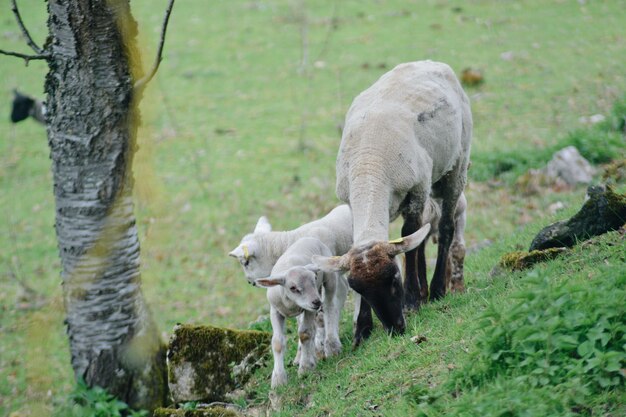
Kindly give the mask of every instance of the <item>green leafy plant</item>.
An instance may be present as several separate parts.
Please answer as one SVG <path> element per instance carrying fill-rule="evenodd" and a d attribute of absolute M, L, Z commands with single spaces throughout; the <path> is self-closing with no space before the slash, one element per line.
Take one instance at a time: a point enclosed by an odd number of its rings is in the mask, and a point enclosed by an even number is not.
<path fill-rule="evenodd" d="M 59 417 L 120 417 L 124 416 L 135 417 L 144 417 L 148 415 L 147 410 L 133 410 L 124 402 L 117 399 L 102 388 L 97 386 L 89 388 L 83 380 L 80 380 L 73 392 L 68 396 L 66 400 L 55 409 L 54 416 Z"/>
<path fill-rule="evenodd" d="M 489 379 L 501 375 L 508 375 L 533 387 L 555 385 L 577 378 L 591 394 L 625 383 L 622 370 L 626 365 L 626 315 L 624 304 L 626 297 L 626 276 L 608 273 L 605 278 L 592 284 L 567 282 L 556 284 L 545 276 L 539 276 L 533 271 L 529 275 L 527 288 L 510 295 L 515 303 L 507 309 L 488 307 L 482 316 L 479 325 L 481 332 L 474 357 L 467 368 L 456 377 L 462 386 L 472 386 L 479 380 Z"/>

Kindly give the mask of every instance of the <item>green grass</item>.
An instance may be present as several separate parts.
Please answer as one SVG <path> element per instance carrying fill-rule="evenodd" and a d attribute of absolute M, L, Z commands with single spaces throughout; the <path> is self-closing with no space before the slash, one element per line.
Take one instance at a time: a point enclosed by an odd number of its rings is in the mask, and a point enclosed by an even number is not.
<path fill-rule="evenodd" d="M 176 4 L 170 24 L 163 62 L 142 103 L 144 125 L 140 132 L 140 148 L 135 158 L 137 214 L 142 250 L 143 290 L 165 335 L 178 321 L 244 327 L 267 311 L 264 293 L 245 284 L 238 264 L 226 256 L 263 213 L 269 216 L 276 230 L 292 228 L 322 214 L 338 203 L 334 194 L 334 162 L 339 142 L 338 127 L 353 97 L 399 62 L 428 58 L 448 62 L 457 73 L 469 66 L 483 70 L 486 82 L 470 90 L 475 126 L 469 189 L 468 247 L 487 240 L 505 242 L 468 256 L 468 281 L 477 298 L 451 297 L 412 318 L 412 331 L 428 334 L 429 343 L 418 346 L 377 333 L 365 349 L 382 352 L 390 372 L 399 376 L 366 392 L 382 378 L 376 372 L 378 362 L 359 351 L 322 366 L 316 376 L 321 397 L 342 393 L 338 403 L 361 407 L 369 399 L 372 409 L 359 409 L 359 413 L 380 413 L 397 387 L 403 393 L 443 372 L 457 352 L 472 346 L 472 337 L 460 342 L 460 329 L 447 333 L 451 322 L 467 321 L 464 315 L 451 317 L 446 306 L 465 305 L 464 313 L 485 305 L 485 287 L 502 297 L 515 282 L 491 284 L 486 274 L 503 250 L 526 249 L 532 230 L 549 221 L 548 206 L 561 201 L 569 213 L 579 207 L 585 190 L 558 193 L 547 190 L 529 197 L 520 195 L 508 182 L 476 182 L 492 178 L 487 168 L 507 156 L 512 165 L 525 160 L 535 163 L 582 125 L 578 118 L 599 113 L 606 115 L 614 130 L 620 126 L 611 108 L 626 90 L 624 73 L 626 0 L 585 2 L 501 1 L 307 1 L 310 61 L 300 74 L 301 48 L 298 2 L 285 0 L 260 2 L 212 2 L 187 0 Z M 49 155 L 44 129 L 30 120 L 14 127 L 8 121 L 11 88 L 42 96 L 46 65 L 33 61 L 26 69 L 21 61 L 2 56 L 0 64 L 0 144 L 0 276 L 0 416 L 16 411 L 25 416 L 49 415 L 53 400 L 72 392 L 73 379 L 64 329 Z M 165 2 L 133 2 L 133 11 L 140 25 L 145 62 L 152 62 Z M 41 46 L 45 38 L 45 3 L 21 1 L 19 7 L 32 35 Z M 0 48 L 28 52 L 6 4 L 0 16 Z M 31 308 L 16 280 L 26 282 L 47 302 L 43 307 Z M 354 371 L 354 378 L 334 384 L 327 379 L 335 368 Z M 348 318 L 344 321 L 344 343 L 350 345 Z M 398 369 L 412 369 L 408 379 Z M 400 233 L 395 223 L 392 234 Z"/>
<path fill-rule="evenodd" d="M 324 361 L 311 375 L 298 379 L 295 367 L 289 371 L 290 383 L 277 391 L 283 407 L 272 415 L 280 416 L 357 415 L 484 416 L 544 416 L 604 415 L 611 410 L 616 416 L 624 412 L 626 355 L 624 344 L 626 340 L 626 263 L 623 233 L 613 232 L 576 247 L 568 254 L 527 271 L 489 275 L 500 253 L 531 239 L 538 225 L 534 225 L 515 237 L 511 237 L 468 260 L 466 268 L 469 287 L 467 294 L 449 296 L 443 301 L 430 304 L 409 318 L 406 337 L 388 337 L 378 327 L 371 339 L 356 351 L 346 351 L 339 357 Z M 270 367 L 258 373 L 248 392 L 248 401 L 260 407 L 270 407 L 267 401 Z M 411 340 L 411 336 L 425 336 L 426 340 L 416 345 Z M 347 319 L 343 327 L 346 337 L 350 332 L 351 325 Z M 291 339 L 291 357 L 295 354 L 295 340 Z"/>

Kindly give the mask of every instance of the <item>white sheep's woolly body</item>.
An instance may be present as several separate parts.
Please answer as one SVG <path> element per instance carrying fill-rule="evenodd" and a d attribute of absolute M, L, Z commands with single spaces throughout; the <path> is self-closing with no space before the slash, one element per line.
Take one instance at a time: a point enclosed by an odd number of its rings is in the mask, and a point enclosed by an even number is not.
<path fill-rule="evenodd" d="M 303 225 L 291 231 L 277 231 L 257 232 L 246 235 L 242 240 L 240 245 L 230 254 L 235 252 L 244 245 L 255 250 L 254 257 L 250 261 L 250 267 L 244 267 L 244 272 L 251 283 L 256 279 L 265 277 L 269 275 L 275 263 L 291 244 L 303 237 L 313 237 L 318 239 L 330 249 L 333 255 L 343 255 L 352 247 L 352 215 L 349 206 L 344 204 L 335 208 L 322 218 Z"/>
<path fill-rule="evenodd" d="M 337 196 L 344 202 L 360 201 L 352 205 L 355 243 L 373 239 L 380 240 L 388 239 L 388 224 L 400 214 L 402 204 L 407 194 L 414 193 L 422 196 L 430 194 L 430 184 L 435 183 L 458 164 L 468 165 L 472 122 L 468 99 L 450 67 L 446 64 L 429 61 L 400 64 L 384 75 L 374 84 L 355 98 L 348 112 L 337 161 Z"/>

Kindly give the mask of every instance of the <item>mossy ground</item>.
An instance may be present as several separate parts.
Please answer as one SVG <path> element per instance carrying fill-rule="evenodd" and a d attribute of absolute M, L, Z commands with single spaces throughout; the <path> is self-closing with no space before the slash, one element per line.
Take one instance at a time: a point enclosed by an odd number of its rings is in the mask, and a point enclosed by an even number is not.
<path fill-rule="evenodd" d="M 550 260 L 562 254 L 566 250 L 563 248 L 551 248 L 543 250 L 536 250 L 528 252 L 520 251 L 512 252 L 504 254 L 498 264 L 501 267 L 511 271 L 520 271 L 531 267 L 538 263 Z"/>
<path fill-rule="evenodd" d="M 211 407 L 213 408 L 204 409 L 188 410 L 169 408 L 159 408 L 154 411 L 153 417 L 239 417 L 242 415 L 237 412 L 220 407 Z"/>

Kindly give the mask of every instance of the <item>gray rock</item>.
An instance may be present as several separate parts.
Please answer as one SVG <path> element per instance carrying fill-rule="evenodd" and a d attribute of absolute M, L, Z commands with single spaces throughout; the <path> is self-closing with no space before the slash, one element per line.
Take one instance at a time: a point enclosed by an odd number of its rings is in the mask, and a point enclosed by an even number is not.
<path fill-rule="evenodd" d="M 168 382 L 171 396 L 174 403 L 194 401 L 204 401 L 211 402 L 224 400 L 227 393 L 243 385 L 255 369 L 262 364 L 269 351 L 272 336 L 270 333 L 254 331 L 244 331 L 207 326 L 177 325 L 170 340 L 167 354 Z"/>
<path fill-rule="evenodd" d="M 545 176 L 555 179 L 561 179 L 571 186 L 579 184 L 588 184 L 592 181 L 592 177 L 595 171 L 588 161 L 580 155 L 577 149 L 573 146 L 569 146 L 553 154 L 553 157 L 544 170 Z"/>

